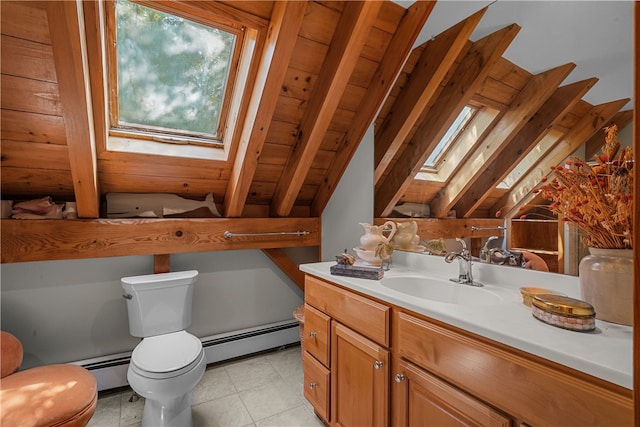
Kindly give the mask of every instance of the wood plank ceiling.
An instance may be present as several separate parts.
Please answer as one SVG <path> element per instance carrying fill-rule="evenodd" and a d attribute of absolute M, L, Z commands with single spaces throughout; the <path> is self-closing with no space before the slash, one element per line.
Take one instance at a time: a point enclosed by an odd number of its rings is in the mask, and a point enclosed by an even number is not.
<path fill-rule="evenodd" d="M 51 195 L 55 201 L 76 201 L 80 218 L 104 217 L 104 196 L 108 193 L 170 193 L 199 200 L 212 191 L 220 212 L 226 217 L 319 217 L 368 127 L 371 123 L 410 53 L 412 45 L 435 3 L 419 2 L 407 9 L 389 1 L 379 2 L 307 1 L 298 2 L 246 1 L 203 2 L 187 1 L 173 4 L 195 13 L 215 13 L 228 18 L 251 23 L 258 33 L 259 59 L 251 66 L 256 75 L 247 82 L 248 87 L 227 162 L 108 151 L 106 145 L 105 83 L 101 74 L 106 59 L 100 55 L 100 23 L 97 2 L 84 2 L 82 11 L 74 1 L 2 1 L 2 11 L 2 179 L 2 198 L 21 200 Z"/>
<path fill-rule="evenodd" d="M 550 169 L 586 142 L 592 155 L 603 141 L 601 127 L 613 121 L 623 128 L 631 119 L 631 112 L 619 112 L 627 99 L 592 106 L 580 98 L 597 82 L 597 76 L 568 86 L 561 83 L 576 65 L 568 63 L 534 76 L 501 57 L 520 29 L 516 22 L 473 43 L 468 39 L 486 10 L 480 11 L 412 51 L 412 46 L 435 2 L 417 2 L 407 9 L 391 2 L 311 1 L 305 2 L 239 1 L 166 3 L 250 22 L 258 29 L 260 51 L 235 132 L 228 160 L 222 161 L 115 152 L 106 149 L 108 126 L 103 109 L 105 89 L 101 74 L 105 60 L 94 47 L 99 46 L 100 30 L 97 2 L 84 2 L 82 12 L 74 1 L 2 1 L 1 188 L 3 199 L 21 200 L 49 195 L 57 201 L 77 201 L 80 218 L 104 217 L 104 195 L 111 192 L 135 193 L 162 192 L 200 200 L 211 191 L 224 217 L 319 217 L 368 127 L 375 122 L 375 217 L 390 216 L 398 203 L 429 204 L 432 217 L 443 218 L 453 210 L 458 217 L 489 218 L 512 215 L 515 208 L 532 200 L 531 192 Z M 465 104 L 482 110 L 440 162 L 438 173 L 419 172 L 424 162 Z M 496 188 L 501 181 L 509 182 L 509 188 Z M 482 130 L 469 142 L 473 130 Z"/>
<path fill-rule="evenodd" d="M 532 191 L 550 172 L 552 167 L 560 164 L 583 144 L 587 144 L 587 158 L 591 158 L 604 143 L 603 127 L 612 123 L 623 129 L 632 120 L 632 111 L 619 111 L 630 99 L 613 100 L 601 105 L 591 105 L 580 98 L 598 81 L 597 76 L 577 83 L 561 85 L 576 64 L 559 64 L 556 68 L 534 75 L 501 57 L 520 29 L 516 22 L 475 42 L 469 41 L 469 36 L 487 9 L 483 9 L 420 46 L 414 50 L 375 122 L 375 217 L 386 217 L 394 214 L 393 210 L 398 204 L 415 203 L 429 206 L 431 217 L 444 218 L 453 210 L 458 218 L 514 217 L 526 203 L 538 204 L 545 201 L 535 200 Z M 426 160 L 465 105 L 471 105 L 482 111 L 495 111 L 494 115 L 480 114 L 460 133 L 458 138 L 439 162 L 437 173 L 421 172 Z M 497 187 L 503 180 L 509 184 L 509 188 Z"/>

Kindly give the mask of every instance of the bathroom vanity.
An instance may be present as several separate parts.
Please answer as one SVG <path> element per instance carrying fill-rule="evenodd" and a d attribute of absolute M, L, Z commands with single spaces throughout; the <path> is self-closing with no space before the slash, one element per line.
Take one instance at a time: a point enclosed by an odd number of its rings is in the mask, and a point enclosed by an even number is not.
<path fill-rule="evenodd" d="M 543 323 L 532 316 L 529 308 L 523 305 L 519 292 L 519 286 L 540 286 L 579 297 L 578 278 L 506 267 L 473 263 L 474 278 L 486 285 L 480 289 L 447 281 L 457 275 L 457 266 L 445 264 L 442 257 L 394 252 L 394 264 L 380 281 L 330 275 L 331 262 L 305 264 L 300 267 L 305 273 L 305 319 L 303 349 L 305 397 L 310 401 L 319 417 L 328 425 L 353 426 L 436 426 L 457 424 L 503 426 L 630 426 L 633 422 L 632 393 L 632 328 L 598 321 L 596 331 L 587 333 L 566 330 Z"/>

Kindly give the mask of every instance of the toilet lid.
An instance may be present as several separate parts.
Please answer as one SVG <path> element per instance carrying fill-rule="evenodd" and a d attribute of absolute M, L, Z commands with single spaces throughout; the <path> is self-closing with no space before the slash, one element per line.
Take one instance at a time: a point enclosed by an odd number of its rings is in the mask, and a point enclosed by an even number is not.
<path fill-rule="evenodd" d="M 132 354 L 131 361 L 139 368 L 150 373 L 166 373 L 182 369 L 193 363 L 202 351 L 202 345 L 200 340 L 196 337 L 184 331 L 181 331 L 172 333 L 144 338 L 141 343 L 136 346 Z"/>

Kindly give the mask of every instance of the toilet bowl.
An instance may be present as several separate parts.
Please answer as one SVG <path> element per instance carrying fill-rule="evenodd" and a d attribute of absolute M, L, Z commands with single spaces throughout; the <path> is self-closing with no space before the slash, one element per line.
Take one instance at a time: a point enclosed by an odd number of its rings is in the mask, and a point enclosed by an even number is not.
<path fill-rule="evenodd" d="M 206 367 L 206 361 L 200 340 L 187 332 L 183 331 L 144 339 L 134 350 L 127 374 L 128 381 L 133 390 L 145 399 L 142 422 L 142 426 L 192 426 L 191 408 L 192 402 L 192 391 L 201 379 Z"/>
<path fill-rule="evenodd" d="M 133 350 L 127 374 L 129 384 L 133 390 L 145 399 L 142 420 L 142 427 L 160 427 L 171 426 L 190 427 L 192 423 L 191 407 L 193 390 L 203 376 L 206 365 L 206 360 L 200 339 L 185 330 L 191 322 L 192 293 L 193 285 L 198 273 L 194 271 L 182 272 L 130 277 L 121 279 L 128 310 L 130 331 L 132 335 L 144 338 Z"/>

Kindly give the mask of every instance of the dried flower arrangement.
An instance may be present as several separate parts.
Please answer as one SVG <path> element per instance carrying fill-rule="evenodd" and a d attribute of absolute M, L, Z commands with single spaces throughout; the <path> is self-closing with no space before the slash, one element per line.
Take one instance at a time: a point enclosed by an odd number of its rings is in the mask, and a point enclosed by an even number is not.
<path fill-rule="evenodd" d="M 632 248 L 633 206 L 633 154 L 631 146 L 621 149 L 617 136 L 617 124 L 605 128 L 605 143 L 600 154 L 595 154 L 595 162 L 590 164 L 578 158 L 567 160 L 566 165 L 553 168 L 553 181 L 544 183 L 538 190 L 543 198 L 553 202 L 547 207 L 564 220 L 574 223 L 583 233 L 584 244 L 589 247 L 615 249 Z"/>

